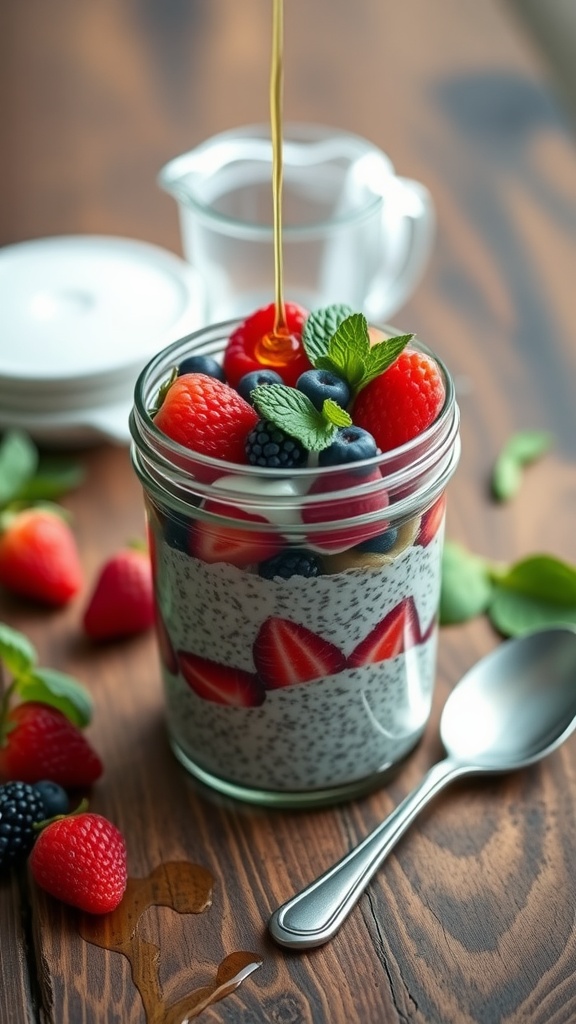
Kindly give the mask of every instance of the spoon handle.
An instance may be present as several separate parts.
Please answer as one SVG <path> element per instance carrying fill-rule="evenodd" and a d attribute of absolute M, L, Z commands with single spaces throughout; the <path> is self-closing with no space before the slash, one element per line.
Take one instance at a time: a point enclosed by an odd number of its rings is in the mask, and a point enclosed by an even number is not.
<path fill-rule="evenodd" d="M 423 807 L 449 782 L 466 771 L 464 767 L 447 758 L 432 767 L 413 791 L 396 807 L 394 811 L 359 844 L 317 879 L 273 913 L 269 922 L 270 933 L 278 943 L 289 948 L 302 949 L 321 945 L 333 937 L 383 861 Z"/>

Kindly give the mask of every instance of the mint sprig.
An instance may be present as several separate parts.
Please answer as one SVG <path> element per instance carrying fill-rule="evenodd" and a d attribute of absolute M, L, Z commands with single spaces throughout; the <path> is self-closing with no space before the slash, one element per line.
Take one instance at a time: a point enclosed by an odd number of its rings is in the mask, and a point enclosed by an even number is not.
<path fill-rule="evenodd" d="M 576 566 L 550 555 L 542 554 L 531 555 L 508 566 L 502 567 L 471 553 L 462 546 L 446 541 L 443 556 L 440 619 L 442 625 L 464 622 L 485 612 L 494 628 L 504 636 L 516 636 L 536 628 L 552 625 L 565 625 L 576 626 Z"/>
<path fill-rule="evenodd" d="M 272 384 L 257 386 L 252 393 L 252 401 L 261 416 L 269 420 L 292 437 L 296 438 L 310 451 L 320 451 L 331 443 L 338 428 L 349 425 L 352 421 L 348 413 L 332 400 L 325 400 L 322 410 L 318 410 L 304 393 L 283 384 Z"/>
<path fill-rule="evenodd" d="M 23 701 L 37 701 L 51 706 L 62 712 L 74 724 L 82 729 L 90 722 L 92 715 L 92 699 L 84 686 L 72 677 L 57 670 L 37 665 L 37 652 L 26 636 L 4 623 L 0 623 L 0 662 L 12 678 L 0 703 L 0 743 L 5 726 L 9 702 L 12 696 L 16 695 Z"/>
<path fill-rule="evenodd" d="M 308 356 L 315 368 L 330 370 L 347 381 L 354 396 L 364 387 L 388 368 L 412 339 L 414 334 L 401 335 L 371 344 L 367 320 L 361 313 L 353 313 L 343 316 L 348 307 L 332 306 L 311 315 L 304 328 L 303 343 Z M 328 332 L 334 323 L 338 325 L 332 334 L 321 335 L 322 326 Z M 312 319 L 313 323 L 307 335 L 308 324 Z"/>

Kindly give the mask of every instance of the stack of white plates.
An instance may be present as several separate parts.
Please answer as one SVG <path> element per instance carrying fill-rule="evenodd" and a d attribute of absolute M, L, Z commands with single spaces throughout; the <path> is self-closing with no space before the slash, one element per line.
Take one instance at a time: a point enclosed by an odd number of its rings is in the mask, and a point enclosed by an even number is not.
<path fill-rule="evenodd" d="M 94 236 L 69 236 L 28 241 L 0 249 L 0 430 L 12 427 L 24 429 L 41 444 L 76 445 L 107 439 L 125 443 L 129 440 L 128 420 L 136 377 L 152 355 L 170 342 L 196 329 L 201 323 L 201 285 L 191 267 L 178 257 L 153 245 L 128 239 Z"/>

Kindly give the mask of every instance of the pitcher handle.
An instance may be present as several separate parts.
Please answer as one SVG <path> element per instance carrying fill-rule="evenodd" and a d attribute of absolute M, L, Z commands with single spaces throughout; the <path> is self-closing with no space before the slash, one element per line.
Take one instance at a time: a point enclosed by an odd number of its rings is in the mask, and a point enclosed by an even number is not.
<path fill-rule="evenodd" d="M 429 261 L 435 234 L 436 221 L 434 204 L 429 190 L 421 183 L 407 177 L 393 176 L 387 181 L 383 211 L 383 235 L 386 251 L 383 268 L 374 281 L 366 300 L 365 308 L 366 316 L 374 322 L 384 322 L 396 313 L 415 290 Z"/>

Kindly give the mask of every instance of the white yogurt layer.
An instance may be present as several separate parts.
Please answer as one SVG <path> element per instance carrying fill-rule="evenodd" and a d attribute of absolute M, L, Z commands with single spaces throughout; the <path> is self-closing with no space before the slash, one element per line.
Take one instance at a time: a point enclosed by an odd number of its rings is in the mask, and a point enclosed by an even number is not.
<path fill-rule="evenodd" d="M 157 599 L 174 648 L 253 673 L 255 666 L 252 652 L 254 641 L 264 620 L 273 615 L 298 623 L 337 646 L 347 658 L 377 624 L 404 599 L 412 597 L 424 641 L 389 660 L 344 670 L 327 677 L 268 691 L 262 705 L 248 708 L 223 705 L 199 697 L 180 674 L 173 675 L 164 669 L 168 722 L 171 735 L 186 757 L 205 771 L 237 785 L 285 793 L 334 787 L 367 778 L 400 760 L 415 745 L 428 720 L 434 684 L 437 630 L 429 629 L 436 616 L 439 601 L 442 528 L 428 546 L 413 545 L 405 550 L 389 565 L 351 569 L 310 579 L 268 580 L 225 563 L 208 564 L 175 549 L 157 537 Z"/>

